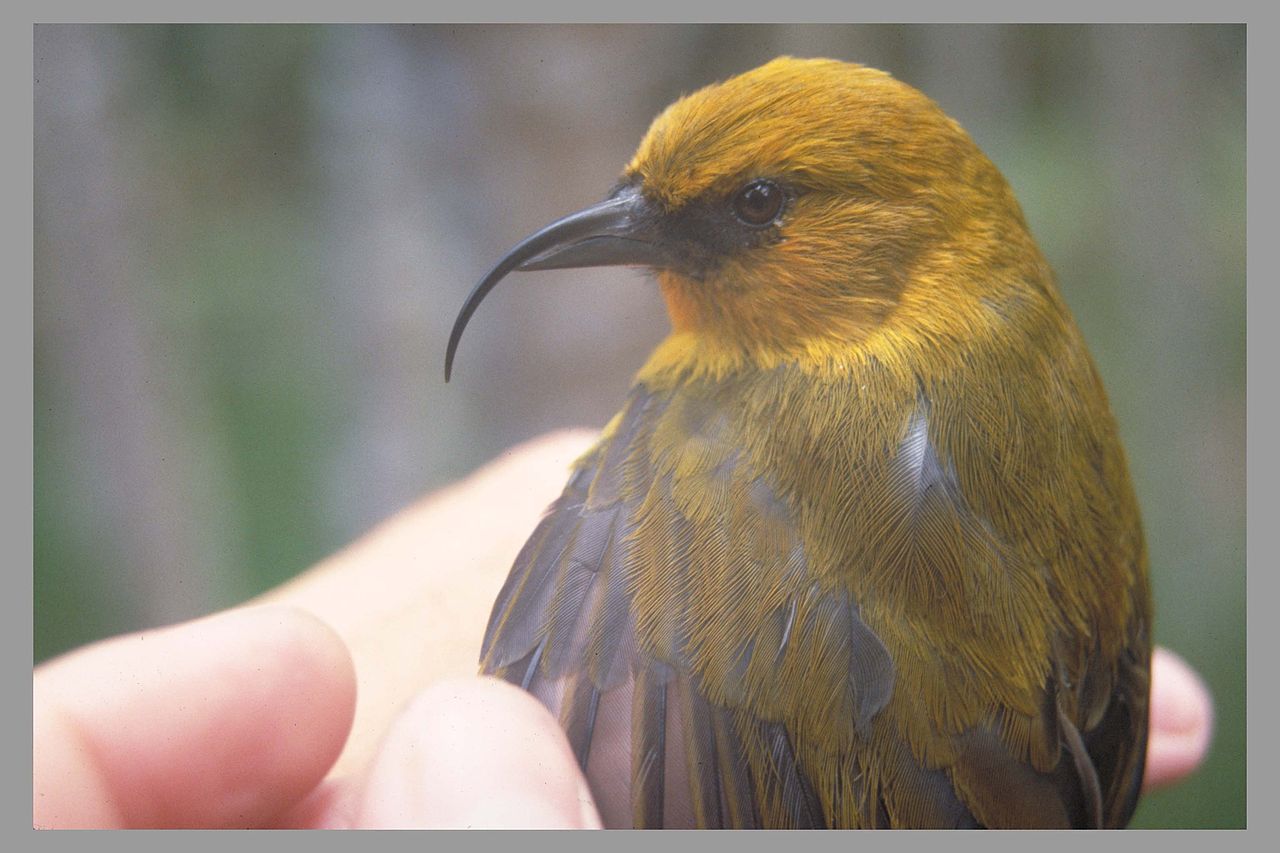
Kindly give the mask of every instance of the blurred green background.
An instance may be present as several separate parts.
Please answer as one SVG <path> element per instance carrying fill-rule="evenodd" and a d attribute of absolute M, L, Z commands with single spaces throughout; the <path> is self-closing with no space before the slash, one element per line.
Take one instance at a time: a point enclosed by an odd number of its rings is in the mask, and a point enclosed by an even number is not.
<path fill-rule="evenodd" d="M 420 495 L 462 475 L 516 441 L 560 425 L 602 425 L 620 403 L 632 373 L 667 328 L 658 295 L 635 271 L 580 271 L 519 277 L 493 294 L 463 340 L 453 385 L 441 381 L 445 336 L 466 291 L 511 244 L 544 223 L 604 196 L 654 114 L 678 95 L 785 53 L 832 56 L 879 66 L 928 93 L 965 126 L 1011 181 L 1099 362 L 1124 436 L 1148 531 L 1157 605 L 1156 639 L 1187 657 L 1209 680 L 1218 706 L 1212 757 L 1189 783 L 1144 799 L 1137 826 L 1242 827 L 1245 823 L 1245 30 L 1243 26 L 56 26 L 35 27 L 35 471 L 34 660 L 113 633 L 178 620 L 239 602 L 292 576 Z"/>

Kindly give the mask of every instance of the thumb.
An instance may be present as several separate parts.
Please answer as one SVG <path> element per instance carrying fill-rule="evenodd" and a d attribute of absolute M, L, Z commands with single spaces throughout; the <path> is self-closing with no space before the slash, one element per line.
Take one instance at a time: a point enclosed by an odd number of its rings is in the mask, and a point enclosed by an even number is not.
<path fill-rule="evenodd" d="M 394 722 L 371 763 L 357 807 L 356 826 L 396 828 L 599 828 L 601 824 L 587 785 L 556 720 L 534 697 L 506 683 L 491 679 L 464 679 L 440 681 L 420 694 Z"/>

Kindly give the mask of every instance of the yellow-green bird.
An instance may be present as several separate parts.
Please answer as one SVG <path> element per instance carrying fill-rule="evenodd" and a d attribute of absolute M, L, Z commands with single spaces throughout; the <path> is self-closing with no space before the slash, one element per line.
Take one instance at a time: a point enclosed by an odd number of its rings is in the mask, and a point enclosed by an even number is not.
<path fill-rule="evenodd" d="M 526 688 L 558 715 L 608 825 L 646 827 L 1120 827 L 1131 819 L 1142 780 L 1147 730 L 1151 611 L 1144 540 L 1126 463 L 1100 378 L 1007 182 L 961 127 L 923 94 L 880 71 L 836 61 L 783 58 L 679 100 L 657 117 L 607 200 L 558 221 L 520 243 L 476 287 L 457 318 L 446 358 L 446 377 L 464 326 L 484 296 L 510 271 L 628 264 L 654 270 L 673 329 L 640 370 L 628 398 L 523 548 L 495 604 L 482 649 L 482 669 Z"/>

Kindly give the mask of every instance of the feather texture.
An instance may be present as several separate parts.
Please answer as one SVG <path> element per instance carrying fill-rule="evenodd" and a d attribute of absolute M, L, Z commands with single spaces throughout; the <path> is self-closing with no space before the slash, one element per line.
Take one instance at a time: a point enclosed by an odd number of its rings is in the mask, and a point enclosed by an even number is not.
<path fill-rule="evenodd" d="M 801 543 L 807 509 L 793 507 L 759 466 L 778 437 L 755 448 L 747 430 L 757 393 L 796 385 L 756 376 L 751 382 L 662 393 L 638 385 L 614 428 L 586 458 L 525 548 L 498 600 L 485 642 L 484 668 L 552 699 L 584 767 L 598 750 L 627 754 L 628 784 L 610 786 L 626 803 L 606 807 L 640 826 L 675 825 L 670 802 L 685 802 L 685 820 L 704 826 L 917 825 L 1091 825 L 1099 816 L 1086 804 L 1109 768 L 1095 769 L 1082 736 L 1059 731 L 1058 680 L 1046 651 L 1028 675 L 989 658 L 997 644 L 941 643 L 921 649 L 915 638 L 930 634 L 929 612 L 945 611 L 967 571 L 993 572 L 987 583 L 1007 583 L 1017 561 L 990 521 L 975 517 L 929 436 L 927 397 L 904 398 L 896 447 L 831 468 L 823 489 L 841 490 L 842 470 L 859 472 L 859 491 L 838 514 L 854 530 L 838 571 L 815 569 Z M 1015 621 L 1014 640 L 1047 650 L 1063 621 L 1045 615 L 1053 601 L 1036 569 L 1039 603 L 1019 611 L 994 595 L 977 596 L 968 631 L 977 636 Z M 598 704 L 612 702 L 630 712 L 630 725 L 615 726 L 613 742 L 590 736 Z M 779 409 L 773 430 L 795 429 L 794 417 Z M 847 416 L 845 428 L 857 430 L 857 416 Z"/>
<path fill-rule="evenodd" d="M 609 823 L 639 826 L 830 827 L 1123 826 L 1134 810 L 1145 758 L 1150 647 L 1146 556 L 1137 509 L 1101 381 L 1007 184 L 968 136 L 929 99 L 882 73 L 841 63 L 783 59 L 680 100 L 657 119 L 611 200 L 541 231 L 495 269 L 584 257 L 653 258 L 674 329 L 639 373 L 627 402 L 534 531 L 497 599 L 483 643 L 482 668 L 529 689 L 558 714 Z M 734 220 L 733 198 L 766 180 L 781 203 L 769 223 Z M 546 249 L 559 234 L 582 242 Z"/>

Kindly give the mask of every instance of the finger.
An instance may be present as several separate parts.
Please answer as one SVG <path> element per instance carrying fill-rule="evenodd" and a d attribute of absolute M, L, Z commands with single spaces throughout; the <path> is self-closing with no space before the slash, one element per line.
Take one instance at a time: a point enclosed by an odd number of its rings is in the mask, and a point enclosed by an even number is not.
<path fill-rule="evenodd" d="M 1206 755 L 1211 739 L 1213 723 L 1212 697 L 1202 679 L 1181 657 L 1164 648 L 1156 648 L 1153 654 L 1149 736 L 1144 788 L 1149 789 L 1172 784 L 1184 778 L 1198 767 Z"/>
<path fill-rule="evenodd" d="M 271 821 L 269 827 L 275 829 L 345 829 L 355 827 L 356 789 L 350 778 L 330 778 L 325 779 L 301 801 Z"/>
<path fill-rule="evenodd" d="M 529 694 L 498 680 L 470 678 L 444 680 L 420 694 L 396 721 L 380 747 L 367 776 L 356 815 L 357 824 L 366 827 L 405 828 L 600 828 L 600 821 L 586 783 L 555 718 Z"/>
<path fill-rule="evenodd" d="M 334 628 L 352 651 L 359 679 L 356 717 L 348 743 L 334 770 L 335 774 L 355 773 L 366 767 L 393 718 L 421 689 L 441 678 L 476 674 L 481 640 L 493 602 L 517 554 L 547 506 L 563 488 L 572 462 L 586 450 L 596 434 L 577 429 L 549 434 L 514 448 L 461 482 L 428 497 L 383 524 L 347 549 L 263 598 L 308 609 Z"/>
<path fill-rule="evenodd" d="M 354 708 L 354 674 L 349 653 L 334 632 L 308 614 L 284 607 L 235 610 L 181 625 L 113 639 L 38 667 L 34 680 L 34 823 L 50 827 L 248 827 L 260 825 L 303 796 L 324 777 L 346 738 Z"/>

